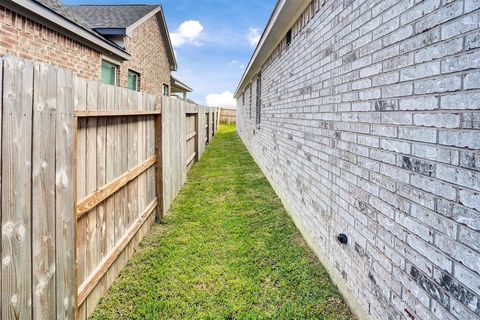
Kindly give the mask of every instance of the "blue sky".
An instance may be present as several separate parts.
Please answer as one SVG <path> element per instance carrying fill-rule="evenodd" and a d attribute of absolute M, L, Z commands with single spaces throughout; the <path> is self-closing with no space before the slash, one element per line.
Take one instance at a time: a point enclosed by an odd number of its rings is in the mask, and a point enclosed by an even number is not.
<path fill-rule="evenodd" d="M 66 4 L 131 4 L 135 3 L 148 4 L 161 4 L 164 9 L 170 33 L 174 33 L 175 50 L 179 67 L 176 76 L 195 90 L 189 97 L 202 104 L 207 104 L 207 95 L 209 103 L 232 103 L 230 94 L 234 92 L 246 65 L 254 49 L 255 40 L 263 30 L 274 7 L 276 0 L 242 0 L 238 1 L 224 0 L 167 0 L 161 1 L 139 0 L 62 0 Z"/>

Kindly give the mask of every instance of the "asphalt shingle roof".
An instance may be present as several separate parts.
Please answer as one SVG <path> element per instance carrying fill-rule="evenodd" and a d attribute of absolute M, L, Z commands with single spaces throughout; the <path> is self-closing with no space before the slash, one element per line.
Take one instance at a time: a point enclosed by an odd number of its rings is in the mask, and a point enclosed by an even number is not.
<path fill-rule="evenodd" d="M 67 8 L 84 21 L 93 29 L 100 28 L 127 28 L 158 7 L 158 5 L 79 5 L 77 6 L 67 6 Z M 51 0 L 41 0 L 44 1 L 53 1 Z"/>
<path fill-rule="evenodd" d="M 74 14 L 65 6 L 59 1 L 57 0 L 34 0 L 37 2 L 47 7 L 51 10 L 67 19 L 88 30 L 93 32 L 89 26 L 81 19 Z"/>

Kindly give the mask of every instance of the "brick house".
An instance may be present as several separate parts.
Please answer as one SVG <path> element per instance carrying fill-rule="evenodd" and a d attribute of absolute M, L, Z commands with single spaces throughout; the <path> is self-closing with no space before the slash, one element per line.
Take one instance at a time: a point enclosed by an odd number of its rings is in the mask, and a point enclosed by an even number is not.
<path fill-rule="evenodd" d="M 153 5 L 90 6 L 65 6 L 56 0 L 5 0 L 0 5 L 0 56 L 8 54 L 73 70 L 79 75 L 90 80 L 99 80 L 106 83 L 143 91 L 161 96 L 170 94 L 171 80 L 171 71 L 178 69 L 168 30 L 161 6 Z"/>
<path fill-rule="evenodd" d="M 355 0 L 336 0 L 292 1 L 280 0 L 236 90 L 238 133 L 269 180 L 307 241 L 324 265 L 352 308 L 361 319 L 480 319 L 480 2 L 472 0 L 439 1 Z"/>

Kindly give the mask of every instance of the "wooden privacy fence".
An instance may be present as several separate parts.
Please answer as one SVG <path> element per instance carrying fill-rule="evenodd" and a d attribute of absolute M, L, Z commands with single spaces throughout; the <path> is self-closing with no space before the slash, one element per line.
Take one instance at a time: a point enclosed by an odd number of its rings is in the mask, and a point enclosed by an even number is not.
<path fill-rule="evenodd" d="M 178 99 L 166 97 L 162 99 L 163 110 L 155 96 L 81 79 L 68 71 L 50 66 L 8 57 L 0 60 L 1 153 L 1 220 L 2 226 L 1 319 L 60 319 L 87 318 L 123 268 L 156 217 L 161 218 L 171 204 L 186 179 L 188 171 L 204 152 L 206 144 L 215 133 L 216 125 L 206 119 L 216 119 L 219 110 L 186 103 Z"/>
<path fill-rule="evenodd" d="M 219 111 L 219 123 L 224 124 L 236 124 L 236 109 L 224 108 L 220 108 Z"/>

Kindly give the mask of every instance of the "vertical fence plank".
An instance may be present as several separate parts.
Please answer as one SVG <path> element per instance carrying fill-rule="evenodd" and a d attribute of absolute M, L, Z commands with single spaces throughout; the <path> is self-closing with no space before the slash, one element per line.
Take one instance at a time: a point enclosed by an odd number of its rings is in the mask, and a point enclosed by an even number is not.
<path fill-rule="evenodd" d="M 117 145 L 115 143 L 115 138 L 117 127 L 117 118 L 108 118 L 106 124 L 106 162 L 105 167 L 106 181 L 110 182 L 116 178 L 116 168 L 118 160 L 116 156 Z M 112 250 L 115 244 L 116 224 L 116 208 L 115 203 L 119 194 L 116 194 L 106 200 L 106 216 L 105 220 L 106 226 L 106 250 L 107 254 Z M 106 86 L 106 110 L 115 110 L 115 86 Z M 115 270 L 111 270 L 107 275 L 106 283 L 106 287 L 109 288 L 116 277 Z"/>
<path fill-rule="evenodd" d="M 87 194 L 94 192 L 96 190 L 97 182 L 97 118 L 90 118 L 87 120 L 86 149 L 86 188 Z M 97 232 L 97 214 L 95 208 L 88 213 L 86 220 L 86 266 L 87 276 L 92 272 L 97 265 L 99 260 L 99 246 Z M 97 110 L 98 96 L 98 82 L 89 81 L 87 84 L 87 110 Z M 87 299 L 86 311 L 88 316 L 93 312 L 93 308 L 90 306 L 89 299 Z"/>
<path fill-rule="evenodd" d="M 143 116 L 139 116 L 141 117 L 137 117 L 137 141 L 138 147 L 137 152 L 137 164 L 144 162 L 146 159 L 146 127 L 145 122 L 147 118 Z M 146 173 L 142 173 L 138 178 L 138 192 L 137 190 L 138 212 L 135 214 L 137 218 L 140 214 L 147 207 L 146 200 Z M 137 109 L 142 110 L 146 110 L 146 105 L 144 99 L 144 94 L 137 92 Z"/>
<path fill-rule="evenodd" d="M 74 160 L 74 114 L 73 110 L 74 106 L 74 98 L 73 75 L 71 71 L 59 69 L 57 75 L 57 92 L 58 96 L 56 118 L 56 148 L 55 152 L 56 162 L 56 210 L 56 287 L 57 319 L 74 319 L 75 297 L 76 286 L 75 275 L 75 214 L 75 200 L 74 171 L 75 167 Z"/>
<path fill-rule="evenodd" d="M 155 138 L 154 145 L 155 143 L 155 152 L 158 158 L 157 160 L 157 164 L 155 168 L 155 192 L 158 199 L 158 203 L 156 217 L 159 221 L 163 218 L 165 211 L 165 203 L 164 180 L 164 160 L 165 156 L 163 146 L 164 143 L 163 138 L 163 131 L 162 120 L 164 117 L 164 104 L 162 100 L 156 102 L 161 103 L 160 107 L 163 109 L 160 115 L 155 116 L 154 124 Z M 154 107 L 157 108 L 156 104 Z"/>
<path fill-rule="evenodd" d="M 3 64 L 3 60 L 4 59 L 0 58 L 0 225 L 0 256 L 2 255 L 1 250 L 3 238 L 2 229 L 3 226 L 2 221 L 3 221 L 2 216 L 3 209 L 2 202 L 2 182 L 3 182 L 1 161 L 2 157 L 2 150 L 3 116 Z M 3 297 L 2 279 L 3 272 L 2 267 L 0 267 L 0 297 Z M 0 318 L 2 315 L 2 308 L 3 298 L 0 298 Z"/>
<path fill-rule="evenodd" d="M 121 119 L 121 159 L 120 174 L 124 173 L 129 169 L 128 164 L 129 142 L 128 138 L 129 134 L 129 122 L 126 116 Z M 120 236 L 122 236 L 128 228 L 128 224 L 129 204 L 128 192 L 127 187 L 122 190 L 123 217 L 121 227 L 121 232 Z M 123 88 L 119 88 L 117 93 L 119 100 L 119 109 L 124 110 L 128 110 L 128 99 L 127 90 Z M 121 270 L 126 264 L 127 260 L 127 254 L 125 250 L 118 259 L 119 261 L 118 265 Z"/>
<path fill-rule="evenodd" d="M 76 176 L 77 192 L 76 197 L 77 201 L 86 196 L 86 144 L 87 118 L 79 118 L 77 121 L 77 139 L 76 143 L 77 147 L 76 154 L 76 161 L 77 165 L 76 172 Z M 86 265 L 86 252 L 87 216 L 85 216 L 80 219 L 77 218 L 76 207 L 75 209 L 76 229 L 76 286 L 75 291 L 86 277 L 87 272 Z M 86 81 L 75 76 L 74 84 L 75 88 L 74 95 L 74 110 L 77 111 L 86 110 L 86 103 L 87 98 L 86 93 Z M 78 308 L 77 313 L 78 319 L 86 319 L 86 303 L 79 306 L 77 305 Z"/>
<path fill-rule="evenodd" d="M 56 129 L 55 124 L 57 104 L 57 74 L 54 68 L 44 64 L 37 64 L 34 69 L 33 131 L 32 140 L 32 203 L 35 213 L 32 217 L 32 255 L 34 263 L 32 272 L 33 278 L 33 314 L 35 319 L 56 319 L 55 281 L 55 189 L 51 187 L 55 185 L 55 157 Z"/>
<path fill-rule="evenodd" d="M 83 118 L 77 119 L 77 139 L 76 143 L 77 147 L 76 154 L 76 176 L 77 192 L 76 196 L 77 200 L 80 200 L 87 195 L 86 186 L 86 148 L 87 140 L 86 136 L 87 128 L 87 119 Z M 85 279 L 87 274 L 86 261 L 86 248 L 87 222 L 88 216 L 84 216 L 76 222 L 76 258 L 77 262 L 76 267 L 76 284 L 75 291 L 78 287 Z M 75 77 L 74 80 L 74 110 L 79 111 L 86 110 L 87 106 L 87 82 L 81 78 Z M 78 319 L 86 319 L 86 304 L 82 304 L 78 309 L 77 313 Z M 75 219 L 77 219 L 75 209 Z"/>
<path fill-rule="evenodd" d="M 137 165 L 138 165 L 138 119 L 134 118 L 129 119 L 128 128 L 128 169 L 131 169 Z M 138 181 L 135 179 L 129 183 L 127 188 L 128 196 L 128 213 L 127 228 L 132 225 L 139 213 L 138 198 Z M 138 106 L 138 97 L 137 92 L 128 90 L 127 97 L 128 95 L 128 110 L 137 110 Z M 127 252 L 127 259 L 129 259 L 133 253 L 131 244 Z"/>
<path fill-rule="evenodd" d="M 32 268 L 31 253 L 31 156 L 33 79 L 33 68 L 32 63 L 9 57 L 4 60 L 4 71 L 2 147 L 2 262 L 2 319 L 30 319 L 32 315 L 31 303 L 32 297 L 32 281 L 31 276 Z"/>

